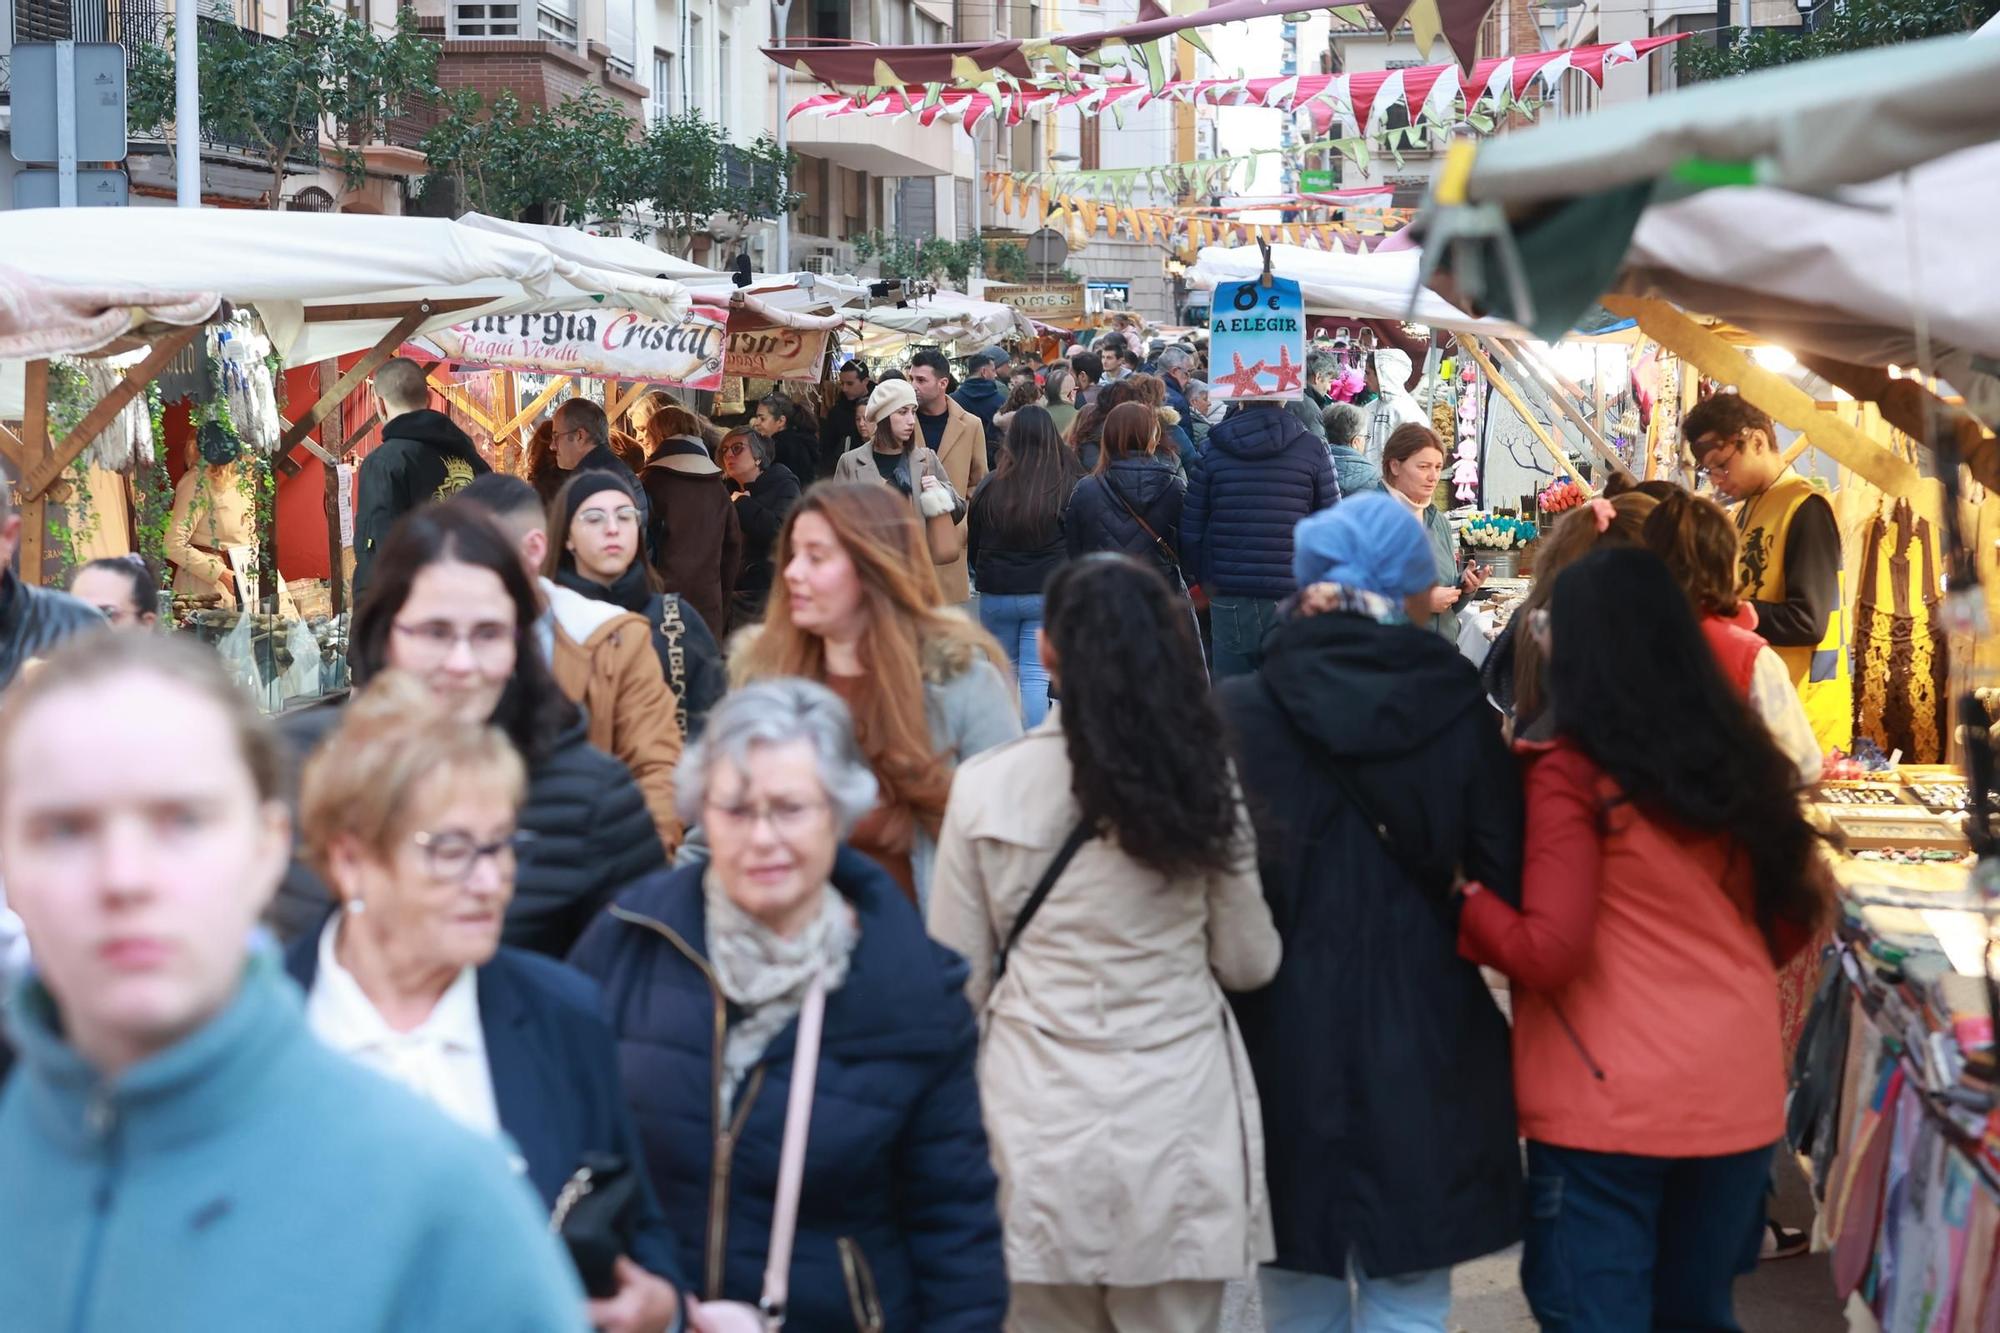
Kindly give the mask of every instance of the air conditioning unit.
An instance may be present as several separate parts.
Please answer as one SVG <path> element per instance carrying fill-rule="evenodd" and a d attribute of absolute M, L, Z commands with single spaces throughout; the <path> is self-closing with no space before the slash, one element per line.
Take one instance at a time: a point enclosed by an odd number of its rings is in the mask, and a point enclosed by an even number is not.
<path fill-rule="evenodd" d="M 821 276 L 831 276 L 837 271 L 833 258 L 824 254 L 816 254 L 802 259 L 801 271 Z"/>

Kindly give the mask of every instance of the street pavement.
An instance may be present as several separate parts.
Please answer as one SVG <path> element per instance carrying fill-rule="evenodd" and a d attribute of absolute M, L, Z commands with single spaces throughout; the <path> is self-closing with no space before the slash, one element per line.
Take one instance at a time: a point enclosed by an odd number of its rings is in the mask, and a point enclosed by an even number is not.
<path fill-rule="evenodd" d="M 1843 1333 L 1846 1323 L 1834 1294 L 1826 1254 L 1766 1263 L 1736 1284 L 1736 1308 L 1744 1333 Z M 1454 1273 L 1454 1303 L 1450 1323 L 1453 1333 L 1535 1333 L 1536 1324 L 1521 1293 L 1518 1277 L 1519 1249 L 1458 1267 Z M 1223 1333 L 1266 1333 L 1253 1289 L 1233 1286 L 1222 1325 Z"/>

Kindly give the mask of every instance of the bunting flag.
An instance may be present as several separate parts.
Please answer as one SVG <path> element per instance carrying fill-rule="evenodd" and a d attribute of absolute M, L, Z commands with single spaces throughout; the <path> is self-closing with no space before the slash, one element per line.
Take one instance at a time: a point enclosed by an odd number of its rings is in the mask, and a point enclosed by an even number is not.
<path fill-rule="evenodd" d="M 1156 85 L 1132 81 L 1083 83 L 1072 80 L 1049 83 L 1009 80 L 972 87 L 954 86 L 883 88 L 876 84 L 854 93 L 827 93 L 804 98 L 790 108 L 786 116 L 916 116 L 927 126 L 942 120 L 973 128 L 990 113 L 1009 125 L 1059 108 L 1078 107 L 1088 114 L 1144 107 L 1156 101 L 1266 107 L 1310 113 L 1315 133 L 1326 134 L 1339 118 L 1363 135 L 1383 122 L 1392 106 L 1406 109 L 1414 122 L 1427 111 L 1442 119 L 1463 99 L 1468 117 L 1483 107 L 1502 114 L 1535 90 L 1552 95 L 1565 73 L 1576 72 L 1601 87 L 1606 69 L 1631 63 L 1688 37 L 1688 33 L 1480 60 L 1464 73 L 1454 64 L 1377 71 L 1257 78 L 1166 80 Z"/>
<path fill-rule="evenodd" d="M 1036 194 L 1033 212 L 1022 208 L 1028 196 L 1004 173 L 988 173 L 985 184 L 1000 218 L 1016 217 L 1022 225 L 1056 227 L 1080 244 L 1100 234 L 1113 237 L 1123 234 L 1143 243 L 1156 243 L 1191 256 L 1203 245 L 1213 243 L 1249 244 L 1259 236 L 1312 248 L 1363 253 L 1414 218 L 1415 210 L 1383 207 L 1355 209 L 1337 199 L 1330 201 L 1349 211 L 1348 221 L 1261 223 L 1241 220 L 1236 210 L 1116 205 L 1064 193 Z M 1277 196 L 1249 206 L 1274 210 L 1328 203 L 1328 195 Z M 1383 190 L 1334 192 L 1338 195 L 1386 196 Z"/>
<path fill-rule="evenodd" d="M 765 56 L 806 77 L 839 88 L 860 89 L 899 85 L 945 85 L 995 82 L 1004 76 L 1019 80 L 1034 78 L 1036 61 L 1060 71 L 1070 70 L 1078 56 L 1122 50 L 1129 65 L 1146 71 L 1149 85 L 1163 83 L 1174 41 L 1184 40 L 1213 59 L 1199 29 L 1218 24 L 1327 9 L 1368 10 L 1388 33 L 1407 20 L 1422 52 L 1428 56 L 1440 34 L 1465 70 L 1473 67 L 1479 28 L 1495 0 L 1269 0 L 1216 0 L 1206 6 L 1175 4 L 1183 13 L 1142 14 L 1139 22 L 1116 28 L 978 43 L 881 46 L 862 44 L 764 47 Z"/>

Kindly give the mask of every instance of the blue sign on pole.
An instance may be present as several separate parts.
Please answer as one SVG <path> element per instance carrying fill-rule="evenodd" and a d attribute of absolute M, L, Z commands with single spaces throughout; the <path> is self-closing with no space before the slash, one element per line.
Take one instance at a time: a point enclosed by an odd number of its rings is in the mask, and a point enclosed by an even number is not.
<path fill-rule="evenodd" d="M 1258 279 L 1216 285 L 1212 302 L 1209 377 L 1212 397 L 1220 401 L 1297 400 L 1304 395 L 1305 327 L 1302 293 L 1298 282 L 1273 277 L 1267 285 Z"/>

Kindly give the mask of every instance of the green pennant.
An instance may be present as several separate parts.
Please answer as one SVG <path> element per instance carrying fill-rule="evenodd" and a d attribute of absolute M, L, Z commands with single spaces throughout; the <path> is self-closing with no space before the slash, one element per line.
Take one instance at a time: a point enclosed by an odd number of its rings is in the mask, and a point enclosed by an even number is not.
<path fill-rule="evenodd" d="M 922 101 L 920 109 L 926 110 L 936 107 L 942 103 L 945 85 L 941 83 L 932 83 L 925 85 L 925 95 Z"/>
<path fill-rule="evenodd" d="M 1156 41 L 1145 44 L 1142 49 L 1147 80 L 1150 92 L 1157 96 L 1163 88 L 1167 78 L 1166 62 L 1161 42 Z"/>
<path fill-rule="evenodd" d="M 1178 35 L 1201 54 L 1213 62 L 1216 58 L 1197 28 L 1189 28 L 1181 31 Z"/>

